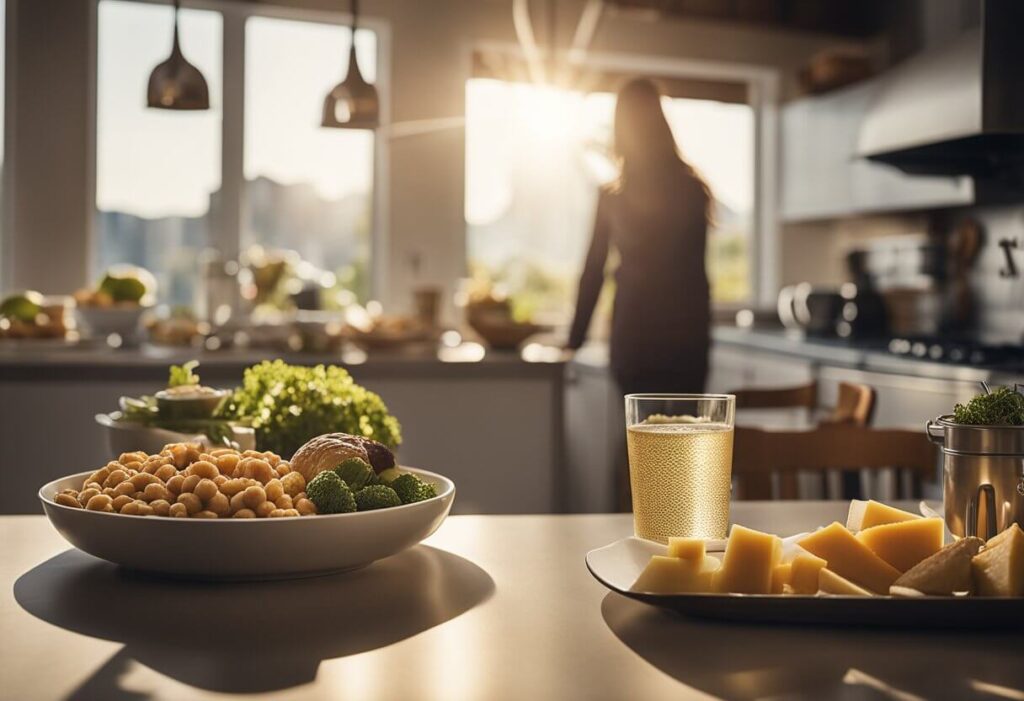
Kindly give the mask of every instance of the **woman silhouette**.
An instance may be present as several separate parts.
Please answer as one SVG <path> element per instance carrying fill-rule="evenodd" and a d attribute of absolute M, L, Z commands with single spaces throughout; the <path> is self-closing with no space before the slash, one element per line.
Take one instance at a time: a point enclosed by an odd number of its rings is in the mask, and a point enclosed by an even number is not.
<path fill-rule="evenodd" d="M 568 345 L 572 350 L 582 346 L 603 282 L 610 247 L 618 252 L 610 345 L 611 372 L 623 393 L 643 392 L 702 393 L 707 373 L 710 322 L 709 289 L 705 266 L 705 248 L 712 196 L 706 184 L 680 155 L 661 105 L 661 96 L 652 81 L 635 78 L 619 91 L 614 120 L 614 151 L 621 167 L 618 181 L 600 191 L 591 243 L 579 285 L 577 304 Z"/>

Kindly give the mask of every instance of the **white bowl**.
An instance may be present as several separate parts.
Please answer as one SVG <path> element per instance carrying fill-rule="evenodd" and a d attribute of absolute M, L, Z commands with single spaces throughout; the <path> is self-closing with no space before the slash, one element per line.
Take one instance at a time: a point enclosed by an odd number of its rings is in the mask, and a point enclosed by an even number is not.
<path fill-rule="evenodd" d="M 142 316 L 149 308 L 141 305 L 128 305 L 109 307 L 76 307 L 75 312 L 77 323 L 92 336 L 104 338 L 112 334 L 117 334 L 124 339 L 133 339 L 137 334 Z"/>
<path fill-rule="evenodd" d="M 90 555 L 133 569 L 189 578 L 214 579 L 274 579 L 309 576 L 358 568 L 407 549 L 431 535 L 445 519 L 454 500 L 455 486 L 450 480 L 432 472 L 402 467 L 437 487 L 438 496 L 421 502 L 365 512 L 272 519 L 221 519 L 215 520 L 133 516 L 91 511 L 56 504 L 52 498 L 64 488 L 80 489 L 88 471 L 49 482 L 38 491 L 45 513 L 59 533 L 71 544 Z"/>

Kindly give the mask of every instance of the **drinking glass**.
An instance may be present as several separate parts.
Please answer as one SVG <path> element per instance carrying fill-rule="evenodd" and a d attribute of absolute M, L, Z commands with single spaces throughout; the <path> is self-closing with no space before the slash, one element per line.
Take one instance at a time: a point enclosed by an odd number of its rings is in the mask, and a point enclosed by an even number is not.
<path fill-rule="evenodd" d="M 712 539 L 725 537 L 728 525 L 734 431 L 735 397 L 731 395 L 701 394 L 630 394 L 625 397 L 627 443 L 635 533 L 638 537 L 664 542 L 671 536 Z"/>

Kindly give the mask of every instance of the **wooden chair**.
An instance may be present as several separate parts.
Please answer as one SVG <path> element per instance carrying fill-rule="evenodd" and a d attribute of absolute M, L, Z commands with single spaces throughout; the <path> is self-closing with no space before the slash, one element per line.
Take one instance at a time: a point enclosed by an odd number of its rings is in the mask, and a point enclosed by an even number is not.
<path fill-rule="evenodd" d="M 782 388 L 754 389 L 743 389 L 734 391 L 737 409 L 805 409 L 809 417 L 819 410 L 818 385 L 812 382 L 806 385 Z M 818 417 L 817 426 L 844 425 L 863 427 L 869 426 L 873 417 L 876 394 L 869 385 L 841 382 L 838 388 L 838 398 L 835 406 L 825 415 Z M 771 470 L 758 469 L 755 474 L 747 475 L 741 492 L 748 498 L 772 498 Z M 804 468 L 796 467 L 785 467 L 779 465 L 779 490 L 782 498 L 798 498 L 797 471 Z M 847 463 L 843 466 L 848 470 L 842 474 L 844 490 L 856 492 L 860 473 L 847 469 L 853 467 L 868 467 Z M 751 429 L 739 426 L 736 433 L 736 445 L 760 439 L 749 438 Z M 775 431 L 772 435 L 781 436 L 794 434 Z M 739 474 L 736 468 L 737 461 L 734 455 L 734 474 Z M 747 455 L 746 448 L 741 446 L 742 454 Z M 813 466 L 812 470 L 830 469 Z"/>
<path fill-rule="evenodd" d="M 935 448 L 921 430 L 876 429 L 851 423 L 823 423 L 808 431 L 779 431 L 737 427 L 734 442 L 733 473 L 737 480 L 737 499 L 772 499 L 772 473 L 777 472 L 785 479 L 780 479 L 780 498 L 798 498 L 795 475 L 798 470 L 810 471 L 895 468 L 909 469 L 916 483 L 934 476 L 936 464 Z"/>

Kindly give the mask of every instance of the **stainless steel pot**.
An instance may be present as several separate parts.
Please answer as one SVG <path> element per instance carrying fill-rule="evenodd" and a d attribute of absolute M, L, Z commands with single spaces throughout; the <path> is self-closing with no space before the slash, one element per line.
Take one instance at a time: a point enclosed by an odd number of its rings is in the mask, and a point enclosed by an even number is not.
<path fill-rule="evenodd" d="M 954 423 L 949 414 L 927 422 L 926 429 L 929 439 L 941 447 L 943 453 L 944 497 L 945 518 L 948 529 L 956 536 L 978 536 L 987 539 L 1016 523 L 1024 529 L 1024 426 L 974 426 Z"/>

